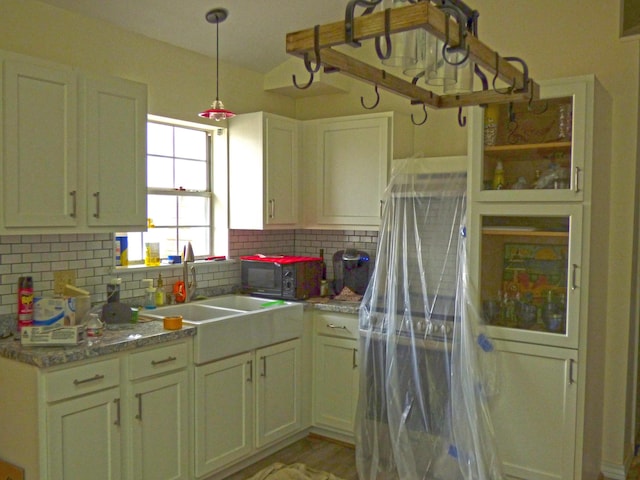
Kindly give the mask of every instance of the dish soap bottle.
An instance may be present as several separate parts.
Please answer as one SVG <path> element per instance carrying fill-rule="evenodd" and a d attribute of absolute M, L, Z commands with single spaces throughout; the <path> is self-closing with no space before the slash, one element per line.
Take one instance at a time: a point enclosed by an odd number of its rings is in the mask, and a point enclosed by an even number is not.
<path fill-rule="evenodd" d="M 153 279 L 143 279 L 142 282 L 145 287 L 145 292 L 144 309 L 156 309 L 155 297 L 156 291 L 153 285 Z"/>
<path fill-rule="evenodd" d="M 160 272 L 158 277 L 157 284 L 157 288 L 155 294 L 155 304 L 157 307 L 162 306 L 164 305 L 165 295 L 163 281 L 161 273 Z"/>

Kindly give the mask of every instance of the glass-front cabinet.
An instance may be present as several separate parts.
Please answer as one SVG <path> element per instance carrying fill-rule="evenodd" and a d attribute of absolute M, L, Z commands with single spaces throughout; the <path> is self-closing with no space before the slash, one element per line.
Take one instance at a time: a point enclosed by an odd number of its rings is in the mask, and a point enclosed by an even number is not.
<path fill-rule="evenodd" d="M 471 223 L 471 230 L 479 233 L 477 241 L 472 243 L 471 261 L 479 260 L 479 264 L 471 269 L 477 273 L 482 316 L 492 337 L 510 340 L 573 348 L 577 348 L 580 299 L 581 247 L 582 230 L 581 225 L 582 206 L 578 205 L 548 204 L 543 205 L 495 204 L 477 204 Z"/>
<path fill-rule="evenodd" d="M 472 193 L 476 200 L 485 201 L 583 201 L 585 183 L 590 172 L 585 171 L 584 160 L 587 146 L 585 133 L 589 127 L 586 123 L 585 111 L 589 108 L 586 87 L 570 83 L 556 83 L 541 86 L 541 99 L 529 102 L 494 104 L 474 111 L 474 124 L 484 126 L 473 130 L 473 152 L 482 152 L 482 160 L 472 163 Z"/>
<path fill-rule="evenodd" d="M 591 388 L 600 389 L 603 383 L 597 369 L 587 374 L 587 357 L 602 350 L 601 336 L 589 333 L 590 326 L 602 321 L 606 295 L 593 286 L 595 269 L 605 264 L 606 248 L 598 250 L 595 245 L 607 245 L 606 234 L 595 225 L 594 210 L 604 211 L 601 201 L 608 186 L 607 128 L 605 116 L 595 116 L 596 95 L 600 87 L 593 75 L 540 82 L 540 100 L 475 108 L 470 112 L 467 222 L 469 279 L 476 309 L 496 347 L 502 389 L 490 406 L 504 471 L 512 478 L 573 480 L 586 477 L 584 459 L 595 455 L 600 445 L 583 441 L 591 427 L 583 412 L 600 408 L 585 394 Z M 600 96 L 597 108 L 606 113 L 608 108 Z"/>

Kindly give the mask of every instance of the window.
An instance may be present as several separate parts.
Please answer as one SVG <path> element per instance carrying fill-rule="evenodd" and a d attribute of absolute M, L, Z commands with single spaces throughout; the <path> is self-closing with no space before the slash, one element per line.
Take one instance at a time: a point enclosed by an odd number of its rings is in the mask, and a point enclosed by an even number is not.
<path fill-rule="evenodd" d="M 224 129 L 153 116 L 149 116 L 147 127 L 147 206 L 148 228 L 146 232 L 128 232 L 128 255 L 130 264 L 144 264 L 145 243 L 158 243 L 160 247 L 160 257 L 165 260 L 170 255 L 181 255 L 186 242 L 191 242 L 196 256 L 205 257 L 212 255 L 214 251 L 213 231 L 214 219 L 213 210 L 216 203 L 213 186 L 214 157 L 217 151 L 226 156 L 226 133 Z M 215 145 L 224 143 L 224 151 Z"/>

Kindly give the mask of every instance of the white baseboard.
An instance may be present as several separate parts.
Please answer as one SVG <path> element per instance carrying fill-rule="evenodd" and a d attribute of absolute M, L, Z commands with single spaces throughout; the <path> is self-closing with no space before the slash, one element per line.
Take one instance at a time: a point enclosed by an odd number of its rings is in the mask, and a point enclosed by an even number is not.
<path fill-rule="evenodd" d="M 607 480 L 625 480 L 627 473 L 627 468 L 625 465 L 608 462 L 601 462 L 601 472 Z"/>

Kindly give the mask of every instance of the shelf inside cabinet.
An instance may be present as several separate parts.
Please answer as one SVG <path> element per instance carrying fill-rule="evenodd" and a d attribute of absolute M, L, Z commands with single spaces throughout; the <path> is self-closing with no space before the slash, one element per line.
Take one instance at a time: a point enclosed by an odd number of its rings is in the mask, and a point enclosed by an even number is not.
<path fill-rule="evenodd" d="M 486 155 L 503 159 L 517 160 L 523 157 L 518 154 L 527 153 L 534 153 L 537 155 L 547 155 L 555 153 L 570 153 L 572 145 L 570 141 L 559 141 L 555 142 L 524 144 L 504 145 L 486 146 L 484 150 Z"/>
<path fill-rule="evenodd" d="M 482 231 L 483 235 L 517 236 L 536 237 L 563 237 L 568 238 L 568 231 L 557 231 L 535 230 L 522 229 L 505 227 L 506 228 L 494 227 L 484 227 Z"/>

